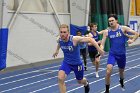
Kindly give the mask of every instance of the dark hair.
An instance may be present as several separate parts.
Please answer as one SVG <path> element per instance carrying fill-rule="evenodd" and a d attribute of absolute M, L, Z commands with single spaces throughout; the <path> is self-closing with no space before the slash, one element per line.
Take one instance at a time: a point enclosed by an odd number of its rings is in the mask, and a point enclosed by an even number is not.
<path fill-rule="evenodd" d="M 80 33 L 82 36 L 82 32 L 79 30 L 77 30 L 76 35 L 78 35 Z"/>
<path fill-rule="evenodd" d="M 95 25 L 99 25 L 98 24 L 94 22 L 95 23 L 90 23 L 89 26 L 92 27 Z"/>
<path fill-rule="evenodd" d="M 108 19 L 111 17 L 115 18 L 115 20 L 118 20 L 118 18 L 116 14 L 110 14 L 108 17 Z"/>
<path fill-rule="evenodd" d="M 90 23 L 89 25 L 91 31 L 91 26 L 92 28 L 95 24 L 97 27 L 98 24 L 94 22 L 95 23 Z"/>
<path fill-rule="evenodd" d="M 78 33 L 79 31 L 81 34 L 81 31 L 79 30 L 75 31 Z"/>

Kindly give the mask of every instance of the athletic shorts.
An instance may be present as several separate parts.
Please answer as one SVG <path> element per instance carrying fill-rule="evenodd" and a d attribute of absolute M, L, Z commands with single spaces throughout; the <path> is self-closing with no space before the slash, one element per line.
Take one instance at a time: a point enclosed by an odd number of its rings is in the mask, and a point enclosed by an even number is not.
<path fill-rule="evenodd" d="M 118 67 L 122 69 L 124 69 L 126 64 L 126 55 L 125 54 L 117 55 L 110 53 L 109 54 L 107 64 L 112 64 L 114 67 L 116 61 L 117 62 Z"/>
<path fill-rule="evenodd" d="M 86 50 L 86 48 L 82 49 L 80 49 L 80 55 L 84 56 L 82 57 L 86 59 L 87 55 Z"/>
<path fill-rule="evenodd" d="M 98 53 L 98 51 L 97 50 L 93 51 L 91 51 L 93 52 L 89 51 L 89 56 L 92 62 L 95 61 L 95 57 Z"/>
<path fill-rule="evenodd" d="M 82 55 L 86 55 L 86 48 L 82 49 L 80 49 L 80 54 Z"/>
<path fill-rule="evenodd" d="M 67 76 L 68 75 L 69 75 L 71 71 L 74 71 L 75 75 L 77 80 L 82 80 L 83 78 L 84 72 L 83 68 L 83 64 L 79 65 L 72 65 L 65 63 L 67 62 L 62 62 L 61 66 L 60 66 L 59 70 L 63 70 Z"/>

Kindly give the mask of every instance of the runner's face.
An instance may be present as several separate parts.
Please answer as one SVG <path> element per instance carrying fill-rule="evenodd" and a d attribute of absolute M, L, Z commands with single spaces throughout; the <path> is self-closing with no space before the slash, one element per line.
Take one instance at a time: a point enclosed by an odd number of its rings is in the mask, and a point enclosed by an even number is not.
<path fill-rule="evenodd" d="M 67 28 L 60 28 L 60 36 L 62 40 L 67 40 L 67 38 L 69 34 L 69 32 Z"/>
<path fill-rule="evenodd" d="M 77 32 L 77 36 L 81 36 L 82 35 L 81 32 Z"/>
<path fill-rule="evenodd" d="M 110 27 L 113 27 L 117 25 L 115 24 L 119 24 L 118 23 L 117 19 L 116 21 L 114 17 L 110 17 L 108 20 Z"/>
<path fill-rule="evenodd" d="M 97 31 L 97 25 L 93 25 L 91 28 L 92 31 Z"/>

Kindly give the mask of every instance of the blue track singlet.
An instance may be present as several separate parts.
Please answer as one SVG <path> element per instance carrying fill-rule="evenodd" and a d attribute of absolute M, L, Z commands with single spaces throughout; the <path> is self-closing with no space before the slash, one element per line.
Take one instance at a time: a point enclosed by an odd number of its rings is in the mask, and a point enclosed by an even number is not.
<path fill-rule="evenodd" d="M 66 42 L 62 41 L 64 40 L 59 39 L 59 43 L 62 50 L 64 54 L 64 58 L 63 62 L 66 62 L 67 64 L 74 65 L 78 65 L 82 64 L 82 61 L 80 57 L 80 49 L 79 45 L 75 46 L 73 45 L 73 41 L 72 40 L 73 36 L 71 35 L 70 34 L 69 40 Z"/>
<path fill-rule="evenodd" d="M 91 38 L 94 38 L 97 43 L 99 40 L 99 36 L 98 32 L 96 32 L 96 36 L 95 37 L 92 31 L 91 33 L 93 37 Z M 96 49 L 94 46 L 93 46 L 88 46 L 88 51 L 92 52 L 97 50 Z"/>
<path fill-rule="evenodd" d="M 110 53 L 118 55 L 125 54 L 126 52 L 125 44 L 126 42 L 126 37 L 122 31 L 121 27 L 122 28 L 120 25 L 116 31 L 112 31 L 111 29 L 108 29 L 108 36 L 110 40 Z"/>

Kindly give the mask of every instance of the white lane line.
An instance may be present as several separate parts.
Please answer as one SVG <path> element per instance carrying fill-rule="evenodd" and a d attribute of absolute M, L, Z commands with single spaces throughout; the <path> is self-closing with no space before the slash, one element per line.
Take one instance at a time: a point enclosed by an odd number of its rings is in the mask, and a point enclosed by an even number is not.
<path fill-rule="evenodd" d="M 51 87 L 58 85 L 59 84 L 55 84 L 53 85 L 48 86 L 50 87 L 45 87 L 41 89 L 30 92 L 31 93 L 40 92 L 38 91 L 44 90 Z M 80 87 L 75 88 L 69 91 L 66 92 L 68 93 L 72 91 L 76 90 L 83 87 L 84 86 L 80 86 Z M 127 62 L 129 63 L 140 59 L 140 58 L 137 59 L 129 61 Z M 103 77 L 102 79 L 100 79 L 96 81 L 95 80 L 94 83 L 100 81 L 104 79 Z M 68 82 L 74 80 L 75 80 L 75 78 L 73 79 L 68 80 L 65 82 Z M 84 76 L 87 76 L 91 74 L 94 74 L 92 73 L 88 74 Z M 118 74 L 119 73 L 116 73 L 111 76 Z M 105 70 L 101 70 L 99 72 L 103 71 Z M 93 82 L 89 83 L 92 84 Z M 128 68 L 131 69 L 133 68 Z M 117 65 L 116 64 L 116 66 L 117 66 Z M 138 65 L 137 64 L 137 66 L 138 66 Z M 114 65 L 114 67 L 115 67 L 115 66 Z M 135 67 L 136 67 L 136 66 L 135 65 Z"/>
<path fill-rule="evenodd" d="M 37 72 L 41 72 L 41 70 L 46 70 L 52 68 L 59 67 L 61 65 L 57 65 L 57 66 L 50 67 L 43 69 L 45 68 L 37 70 L 36 70 L 29 72 L 24 73 L 11 76 L 8 76 L 0 79 L 1 80 L 7 79 L 15 77 L 24 75 L 33 73 Z"/>
<path fill-rule="evenodd" d="M 136 75 L 138 76 L 134 76 L 134 77 L 129 79 L 124 82 L 125 83 L 126 83 L 135 79 L 139 77 L 140 77 L 140 75 Z M 119 84 L 116 85 L 110 88 L 110 90 L 111 90 L 121 85 Z M 103 93 L 104 93 L 104 91 L 100 92 Z"/>
<path fill-rule="evenodd" d="M 46 73 L 36 75 L 29 77 L 25 78 L 12 81 L 0 84 L 0 86 L 1 86 L 13 83 L 21 81 L 28 79 L 29 79 L 41 76 L 49 74 L 53 72 L 57 72 L 59 70 L 44 70 L 44 72 L 47 71 L 51 71 Z M 137 53 L 136 55 L 128 56 L 127 57 L 127 58 L 132 57 L 138 55 Z M 106 62 L 105 62 L 100 65 L 106 64 Z M 92 67 L 89 67 L 89 70 L 91 68 L 92 70 Z M 58 77 L 56 76 L 52 77 L 52 80 L 54 77 Z M 102 68 L 104 70 L 107 68 Z M 99 69 L 101 69 L 100 67 Z M 94 67 L 94 69 L 95 69 L 95 68 Z M 140 55 L 140 54 L 139 54 L 139 55 Z"/>
<path fill-rule="evenodd" d="M 130 57 L 132 57 L 131 55 Z M 133 56 L 134 56 L 134 55 L 133 54 Z"/>
<path fill-rule="evenodd" d="M 29 84 L 25 84 L 27 85 L 20 86 L 19 88 L 24 86 L 31 85 Z M 49 87 L 55 86 L 58 85 L 56 84 Z M 136 55 L 131 55 L 133 56 L 128 56 L 131 57 Z M 17 88 L 16 89 L 19 87 L 14 87 L 16 88 L 13 88 L 13 89 Z M 69 80 L 66 82 L 70 81 L 72 80 Z M 36 82 L 31 83 L 34 84 Z M 93 74 L 92 72 L 91 74 Z M 90 75 L 89 73 L 88 75 Z M 127 56 L 127 58 L 128 58 L 128 57 Z M 103 70 L 102 69 L 102 71 L 103 71 Z M 74 80 L 74 79 L 73 78 L 73 80 Z M 13 82 L 14 82 L 14 81 L 13 80 Z"/>
<path fill-rule="evenodd" d="M 14 77 L 20 76 L 33 73 L 37 72 L 41 72 L 41 70 L 45 70 L 57 67 L 61 66 L 59 65 L 56 66 L 48 67 L 44 69 L 45 68 L 37 70 L 36 70 L 29 72 L 24 73 L 11 76 L 3 77 L 5 78 L 0 78 L 0 80 L 8 79 Z M 101 61 L 104 60 L 108 59 L 106 58 L 102 59 L 101 60 Z M 138 51 L 133 51 L 134 52 L 130 52 L 130 53 L 134 53 Z M 90 62 L 86 63 L 89 64 L 89 63 Z M 133 50 L 134 50 L 134 49 L 130 49 Z M 89 60 L 91 59 L 86 59 Z M 136 49 L 138 48 L 134 48 Z M 138 52 L 139 51 L 140 51 L 139 49 Z M 107 55 L 108 55 L 108 54 L 107 53 Z"/>
<path fill-rule="evenodd" d="M 81 86 L 76 88 L 75 88 L 71 90 L 67 91 L 67 93 L 71 92 L 80 88 L 83 88 L 83 86 Z M 97 80 L 93 82 L 88 83 L 90 84 L 90 85 L 97 82 L 105 79 L 106 78 L 102 78 Z M 111 75 L 112 76 L 119 74 L 118 73 L 118 72 Z M 131 61 L 131 62 L 135 61 L 140 59 L 140 58 L 136 59 Z M 124 71 L 132 70 L 131 69 L 133 68 L 129 68 Z M 135 67 L 140 66 L 140 65 L 135 65 L 137 66 L 133 66 Z M 30 93 L 34 93 L 36 92 L 32 92 Z M 130 62 L 129 61 L 129 63 L 130 63 Z"/>
<path fill-rule="evenodd" d="M 140 90 L 139 90 L 134 93 L 140 93 Z"/>
<path fill-rule="evenodd" d="M 135 79 L 139 77 L 140 77 L 140 75 L 136 75 L 138 76 L 134 76 L 134 77 L 129 79 L 124 82 L 125 83 L 126 83 Z M 110 88 L 110 90 L 111 90 L 121 85 L 119 84 L 118 84 L 115 86 Z"/>

